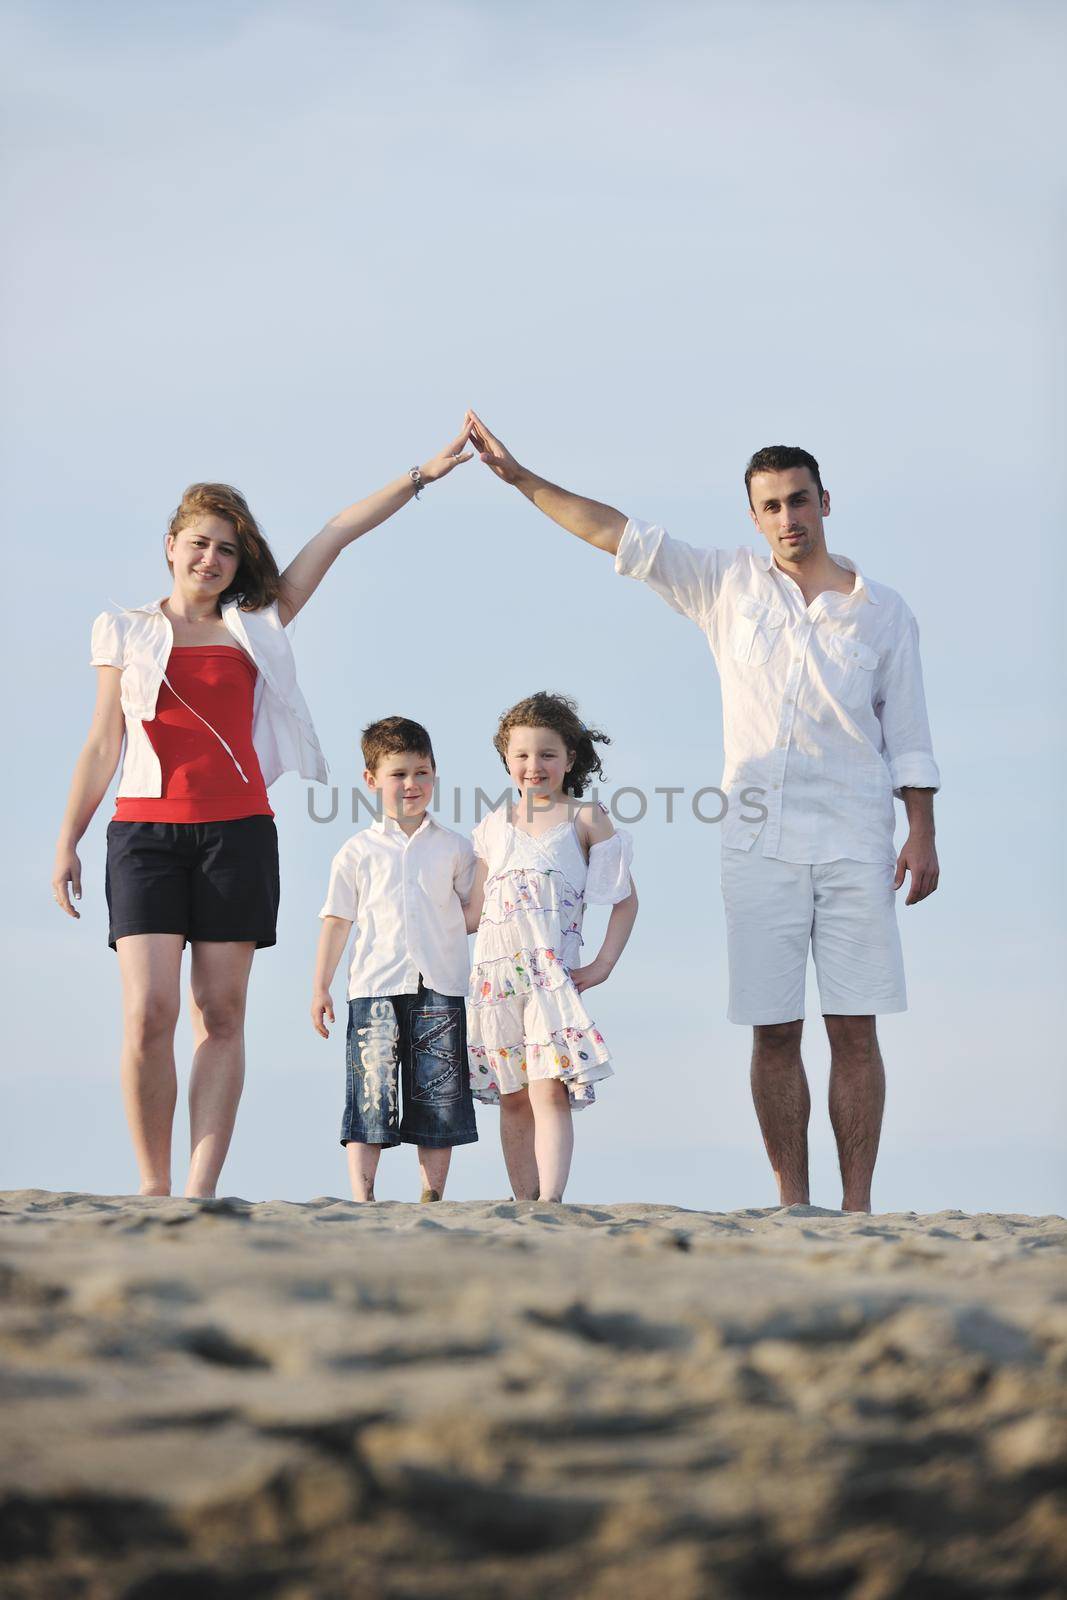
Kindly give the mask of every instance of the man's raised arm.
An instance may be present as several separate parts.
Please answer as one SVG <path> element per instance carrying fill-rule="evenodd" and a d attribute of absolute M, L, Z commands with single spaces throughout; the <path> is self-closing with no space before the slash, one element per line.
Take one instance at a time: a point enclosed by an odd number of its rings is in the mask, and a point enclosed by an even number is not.
<path fill-rule="evenodd" d="M 470 438 L 482 460 L 501 480 L 518 488 L 537 508 L 563 527 L 588 543 L 615 556 L 628 519 L 614 508 L 572 493 L 539 477 L 520 465 L 501 442 L 493 436 L 476 414 L 469 411 L 466 418 Z"/>

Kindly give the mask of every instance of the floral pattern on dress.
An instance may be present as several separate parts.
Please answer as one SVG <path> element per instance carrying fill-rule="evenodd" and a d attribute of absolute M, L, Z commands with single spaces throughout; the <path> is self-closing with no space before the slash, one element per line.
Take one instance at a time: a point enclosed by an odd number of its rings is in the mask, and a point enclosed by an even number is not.
<path fill-rule="evenodd" d="M 495 812 L 475 829 L 475 848 L 488 865 L 483 912 L 475 942 L 468 1005 L 468 1044 L 472 1093 L 483 1102 L 498 1103 L 501 1095 L 519 1091 L 532 1080 L 550 1078 L 564 1082 L 575 1110 L 595 1101 L 594 1081 L 612 1075 L 610 1053 L 569 974 L 580 962 L 587 865 L 572 822 L 566 822 L 536 839 L 513 826 L 501 812 Z M 617 848 L 628 868 L 629 853 Z"/>

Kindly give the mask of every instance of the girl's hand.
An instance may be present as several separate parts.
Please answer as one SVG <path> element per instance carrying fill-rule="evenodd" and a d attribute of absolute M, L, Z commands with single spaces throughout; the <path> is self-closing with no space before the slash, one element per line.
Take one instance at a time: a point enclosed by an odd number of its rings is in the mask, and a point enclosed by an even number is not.
<path fill-rule="evenodd" d="M 311 1018 L 314 1029 L 323 1038 L 329 1039 L 329 1031 L 324 1024 L 328 1021 L 331 1025 L 335 1023 L 335 1018 L 331 995 L 328 990 L 315 992 L 311 1006 Z"/>
<path fill-rule="evenodd" d="M 52 881 L 53 896 L 59 908 L 75 919 L 80 921 L 80 913 L 72 905 L 69 890 L 73 891 L 74 899 L 81 900 L 81 866 L 79 857 L 75 848 L 71 846 L 57 850 Z"/>
<path fill-rule="evenodd" d="M 469 431 L 466 424 L 463 431 L 443 450 L 420 468 L 423 480 L 428 483 L 437 481 L 445 476 L 457 466 L 472 459 L 472 452 L 463 450 L 469 439 Z"/>
<path fill-rule="evenodd" d="M 572 969 L 570 975 L 571 979 L 579 993 L 604 982 L 610 975 L 612 968 L 606 964 L 596 959 L 587 965 Z"/>
<path fill-rule="evenodd" d="M 506 483 L 516 484 L 524 471 L 503 444 L 495 438 L 477 415 L 469 410 L 466 417 L 469 438 L 479 453 L 481 461 Z"/>

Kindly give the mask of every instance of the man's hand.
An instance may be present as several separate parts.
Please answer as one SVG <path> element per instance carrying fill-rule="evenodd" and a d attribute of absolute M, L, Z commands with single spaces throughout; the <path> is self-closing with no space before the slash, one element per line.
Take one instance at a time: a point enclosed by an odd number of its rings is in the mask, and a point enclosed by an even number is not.
<path fill-rule="evenodd" d="M 441 451 L 420 468 L 423 479 L 426 483 L 434 482 L 444 477 L 457 466 L 472 459 L 472 452 L 463 450 L 469 439 L 469 432 L 465 421 L 464 430 Z"/>
<path fill-rule="evenodd" d="M 905 904 L 910 906 L 926 898 L 937 889 L 939 880 L 939 865 L 933 837 L 930 833 L 911 831 L 903 846 L 897 860 L 894 889 L 899 890 L 903 883 L 907 872 L 911 872 L 911 884 Z"/>
<path fill-rule="evenodd" d="M 628 519 L 614 508 L 572 493 L 538 476 L 518 463 L 502 443 L 492 435 L 474 411 L 467 411 L 466 418 L 469 438 L 479 453 L 480 458 L 502 481 L 518 488 L 535 507 L 561 526 L 595 547 L 615 556 Z"/>
<path fill-rule="evenodd" d="M 523 470 L 503 444 L 491 434 L 484 424 L 473 411 L 467 411 L 466 418 L 469 438 L 479 453 L 480 459 L 504 482 L 515 485 L 523 474 Z"/>
<path fill-rule="evenodd" d="M 335 1023 L 335 1018 L 330 991 L 316 991 L 311 1006 L 311 1021 L 316 1032 L 323 1038 L 329 1038 L 329 1032 L 325 1024 L 327 1020 L 331 1025 Z"/>

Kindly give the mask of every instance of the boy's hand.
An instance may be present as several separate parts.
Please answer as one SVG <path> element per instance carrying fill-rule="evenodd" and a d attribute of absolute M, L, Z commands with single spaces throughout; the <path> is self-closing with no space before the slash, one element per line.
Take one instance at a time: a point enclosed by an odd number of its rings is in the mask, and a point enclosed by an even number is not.
<path fill-rule="evenodd" d="M 330 991 L 316 991 L 311 1006 L 311 1018 L 314 1029 L 323 1038 L 329 1038 L 329 1031 L 325 1025 L 327 1021 L 332 1025 L 335 1021 L 334 1011 Z"/>
<path fill-rule="evenodd" d="M 612 970 L 610 966 L 595 959 L 587 965 L 572 969 L 570 975 L 571 979 L 579 993 L 606 981 Z"/>

